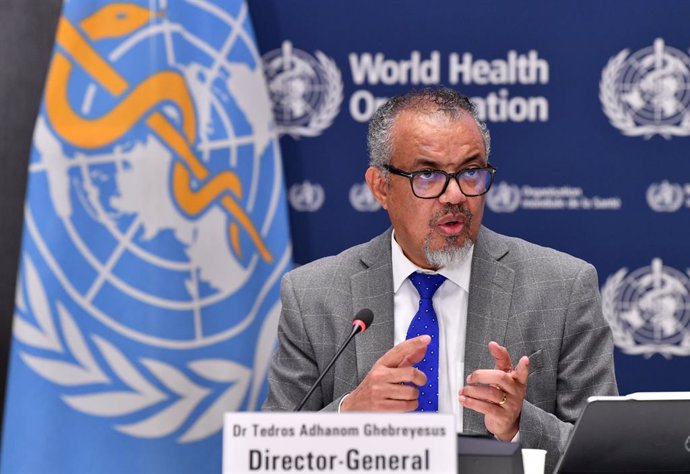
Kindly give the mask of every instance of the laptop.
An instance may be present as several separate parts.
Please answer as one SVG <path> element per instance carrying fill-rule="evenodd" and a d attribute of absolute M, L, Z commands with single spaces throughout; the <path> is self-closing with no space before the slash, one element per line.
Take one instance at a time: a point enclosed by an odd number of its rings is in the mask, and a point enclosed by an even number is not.
<path fill-rule="evenodd" d="M 617 397 L 590 397 L 572 432 L 563 455 L 557 465 L 555 472 L 564 474 L 577 473 L 690 473 L 690 392 L 662 392 L 658 393 L 638 393 Z"/>

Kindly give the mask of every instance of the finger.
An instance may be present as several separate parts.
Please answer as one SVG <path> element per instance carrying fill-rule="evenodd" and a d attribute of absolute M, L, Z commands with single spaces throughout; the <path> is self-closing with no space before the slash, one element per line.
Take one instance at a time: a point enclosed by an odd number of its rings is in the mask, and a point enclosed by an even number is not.
<path fill-rule="evenodd" d="M 459 395 L 459 403 L 464 407 L 483 414 L 489 416 L 498 416 L 499 412 L 502 408 L 495 404 L 483 400 L 477 399 L 463 395 Z"/>
<path fill-rule="evenodd" d="M 418 406 L 418 400 L 396 400 L 388 399 L 380 402 L 376 407 L 374 411 L 381 412 L 411 412 L 416 410 Z"/>
<path fill-rule="evenodd" d="M 408 383 L 417 386 L 422 386 L 426 384 L 426 375 L 421 371 L 414 367 L 389 368 L 382 365 L 373 368 L 367 375 L 366 379 L 372 385 L 386 386 L 389 384 L 401 384 Z"/>
<path fill-rule="evenodd" d="M 462 388 L 460 394 L 474 399 L 486 401 L 498 405 L 503 399 L 506 392 L 493 386 L 474 386 L 466 386 Z"/>
<path fill-rule="evenodd" d="M 528 380 L 529 372 L 529 357 L 523 356 L 519 361 L 517 366 L 513 374 L 517 381 L 526 386 Z"/>
<path fill-rule="evenodd" d="M 488 345 L 488 349 L 495 362 L 495 368 L 499 370 L 508 371 L 513 370 L 512 362 L 509 354 L 506 348 L 495 342 L 491 341 Z"/>
<path fill-rule="evenodd" d="M 400 368 L 407 367 L 411 367 L 415 365 L 423 359 L 426 353 L 426 347 L 425 347 L 417 350 L 417 351 L 407 355 L 403 359 L 403 360 L 396 366 Z"/>
<path fill-rule="evenodd" d="M 389 369 L 389 373 L 386 381 L 390 383 L 410 383 L 416 386 L 424 386 L 427 382 L 427 378 L 424 372 L 414 367 L 403 367 L 399 368 Z"/>
<path fill-rule="evenodd" d="M 425 357 L 428 343 L 420 346 L 412 352 L 407 354 L 403 359 L 398 365 L 398 367 L 409 367 L 413 366 L 419 362 Z M 429 343 L 431 340 L 429 337 Z"/>
<path fill-rule="evenodd" d="M 423 359 L 427 347 L 431 340 L 430 335 L 422 335 L 417 337 L 404 341 L 388 351 L 378 360 L 376 364 L 381 364 L 387 367 L 392 367 L 411 366 Z"/>
<path fill-rule="evenodd" d="M 382 399 L 378 400 L 372 400 L 368 403 L 363 405 L 347 407 L 344 411 L 355 412 L 407 412 L 416 410 L 418 403 L 417 399 L 409 400 Z"/>
<path fill-rule="evenodd" d="M 420 370 L 415 368 L 415 372 L 413 377 L 410 381 L 410 382 L 419 387 L 421 387 L 427 384 L 427 377 L 425 373 L 424 372 Z"/>
<path fill-rule="evenodd" d="M 419 391 L 416 386 L 414 386 L 403 384 L 391 384 L 386 390 L 386 394 L 385 398 L 392 400 L 407 401 L 418 400 L 419 395 Z"/>
<path fill-rule="evenodd" d="M 512 386 L 515 382 L 512 376 L 508 373 L 501 370 L 493 369 L 480 369 L 473 372 L 467 377 L 466 382 L 469 385 L 475 385 L 479 384 L 486 385 L 494 385 L 503 390 L 509 392 L 513 392 Z"/>

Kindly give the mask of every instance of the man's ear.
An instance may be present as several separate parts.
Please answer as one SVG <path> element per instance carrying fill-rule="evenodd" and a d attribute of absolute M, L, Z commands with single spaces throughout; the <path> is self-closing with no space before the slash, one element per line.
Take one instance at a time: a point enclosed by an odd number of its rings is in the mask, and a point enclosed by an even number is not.
<path fill-rule="evenodd" d="M 380 169 L 375 167 L 369 167 L 364 175 L 371 192 L 374 197 L 383 208 L 387 210 L 388 192 L 388 183 L 384 178 Z"/>

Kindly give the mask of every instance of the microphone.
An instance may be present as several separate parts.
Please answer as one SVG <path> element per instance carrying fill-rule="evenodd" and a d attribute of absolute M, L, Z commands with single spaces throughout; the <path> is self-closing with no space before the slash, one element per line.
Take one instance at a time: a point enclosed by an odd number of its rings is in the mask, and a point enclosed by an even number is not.
<path fill-rule="evenodd" d="M 355 316 L 352 323 L 353 327 L 351 333 L 340 347 L 326 367 L 319 376 L 302 400 L 293 411 L 297 412 L 301 410 L 307 401 L 318 386 L 323 378 L 340 356 L 344 350 L 356 335 L 364 331 L 372 324 L 374 317 L 373 312 L 367 308 L 359 310 Z"/>

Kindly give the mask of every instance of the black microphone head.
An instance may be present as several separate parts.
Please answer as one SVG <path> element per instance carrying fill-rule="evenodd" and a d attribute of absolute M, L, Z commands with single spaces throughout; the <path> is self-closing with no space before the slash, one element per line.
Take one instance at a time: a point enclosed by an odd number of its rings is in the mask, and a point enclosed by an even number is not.
<path fill-rule="evenodd" d="M 374 315 L 371 309 L 367 308 L 362 308 L 364 309 L 359 310 L 355 316 L 353 320 L 353 324 L 359 325 L 362 331 L 366 330 L 372 323 L 374 318 Z"/>

